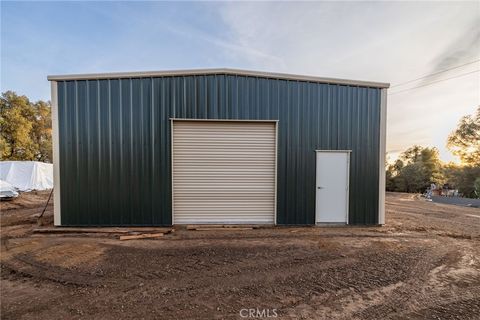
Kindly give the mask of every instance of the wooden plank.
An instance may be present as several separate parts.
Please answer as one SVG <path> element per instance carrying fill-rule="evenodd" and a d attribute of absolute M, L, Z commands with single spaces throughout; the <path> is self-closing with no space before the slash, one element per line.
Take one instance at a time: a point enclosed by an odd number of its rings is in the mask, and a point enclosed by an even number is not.
<path fill-rule="evenodd" d="M 156 238 L 161 237 L 165 234 L 163 233 L 152 233 L 150 234 L 129 235 L 124 235 L 120 236 L 120 240 L 130 240 L 141 239 Z"/>
<path fill-rule="evenodd" d="M 196 225 L 187 225 L 186 228 L 188 230 L 194 230 L 198 228 L 216 228 L 235 227 L 245 227 L 245 225 L 231 225 L 213 224 L 200 224 Z"/>
<path fill-rule="evenodd" d="M 262 228 L 273 227 L 273 225 L 255 225 L 249 224 L 241 225 L 243 224 L 234 225 L 236 224 L 230 225 L 210 224 L 205 224 L 201 225 L 187 225 L 186 228 L 188 230 L 196 230 L 199 228 L 216 228 L 221 229 L 219 228 L 232 229 L 240 229 L 244 228 L 257 229 Z"/>
<path fill-rule="evenodd" d="M 186 228 L 188 230 L 194 230 L 198 228 L 224 228 L 225 226 L 226 225 L 216 224 L 202 224 L 198 225 L 187 225 Z M 241 227 L 243 226 L 237 225 L 236 226 L 237 227 Z M 230 226 L 233 227 L 236 225 L 234 225 Z"/>
<path fill-rule="evenodd" d="M 269 225 L 225 225 L 221 226 L 224 228 L 237 229 L 242 228 L 246 228 L 255 229 L 264 228 Z"/>
<path fill-rule="evenodd" d="M 190 230 L 203 231 L 214 231 L 212 230 L 219 231 L 229 231 L 246 230 L 251 230 L 254 228 L 250 227 L 240 227 L 232 228 L 214 227 L 197 227 L 199 228 L 192 229 Z"/>
<path fill-rule="evenodd" d="M 91 228 L 38 228 L 33 230 L 34 233 L 127 233 L 131 232 L 131 230 L 125 229 L 117 229 L 111 230 L 113 229 Z"/>

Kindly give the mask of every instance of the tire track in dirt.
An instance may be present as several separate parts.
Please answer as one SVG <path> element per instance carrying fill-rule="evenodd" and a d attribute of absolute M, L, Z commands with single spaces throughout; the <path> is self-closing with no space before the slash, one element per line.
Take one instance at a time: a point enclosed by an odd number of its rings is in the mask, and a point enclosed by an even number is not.
<path fill-rule="evenodd" d="M 472 299 L 476 297 L 478 304 L 480 300 L 480 281 L 478 269 L 472 272 L 468 278 L 470 291 L 466 294 L 457 295 L 454 287 L 460 283 L 452 279 L 445 279 L 449 276 L 443 276 L 436 280 L 439 272 L 443 273 L 448 271 L 453 272 L 460 270 L 465 255 L 459 247 L 457 243 L 451 241 L 435 248 L 437 250 L 429 250 L 418 262 L 411 272 L 411 277 L 374 304 L 361 312 L 356 314 L 355 317 L 361 319 L 395 319 L 416 318 L 424 310 L 437 308 L 442 305 L 447 304 L 461 303 L 462 301 Z M 450 310 L 450 315 L 444 309 L 443 316 L 451 317 L 455 315 L 456 310 Z"/>
<path fill-rule="evenodd" d="M 66 285 L 81 286 L 92 286 L 99 283 L 90 275 L 78 273 L 41 263 L 28 257 L 27 255 L 16 255 L 7 262 L 2 262 L 1 264 L 2 270 L 6 271 L 12 274 L 25 277 L 45 280 Z"/>
<path fill-rule="evenodd" d="M 407 309 L 412 305 L 412 301 L 417 300 L 425 284 L 432 269 L 444 263 L 445 256 L 450 251 L 447 249 L 443 249 L 442 252 L 427 250 L 422 251 L 409 273 L 406 279 L 389 288 L 383 288 L 367 293 L 367 295 L 375 295 L 376 297 L 368 307 L 361 311 L 353 313 L 354 318 L 369 319 L 389 319 L 392 314 L 396 314 L 400 310 Z"/>

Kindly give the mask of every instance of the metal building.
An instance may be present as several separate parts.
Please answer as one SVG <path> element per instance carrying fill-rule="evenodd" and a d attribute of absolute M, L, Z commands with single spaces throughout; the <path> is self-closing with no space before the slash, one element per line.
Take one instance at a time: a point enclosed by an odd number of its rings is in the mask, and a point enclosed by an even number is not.
<path fill-rule="evenodd" d="M 384 180 L 386 117 L 386 91 L 389 85 L 382 83 L 227 69 L 48 76 L 52 88 L 55 200 L 54 225 L 75 226 L 143 226 L 185 224 L 251 224 L 308 225 L 328 223 L 355 224 L 384 224 Z"/>

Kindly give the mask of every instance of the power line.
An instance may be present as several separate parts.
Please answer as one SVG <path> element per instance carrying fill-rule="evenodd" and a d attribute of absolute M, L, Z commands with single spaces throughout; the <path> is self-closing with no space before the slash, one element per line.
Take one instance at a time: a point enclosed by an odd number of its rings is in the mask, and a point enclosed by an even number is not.
<path fill-rule="evenodd" d="M 446 69 L 434 73 L 428 74 L 418 78 L 407 81 L 402 83 L 396 84 L 390 87 L 391 88 L 400 86 L 417 81 L 423 79 L 427 78 L 431 76 L 435 75 L 449 71 L 471 64 L 475 63 L 480 61 L 480 59 L 478 59 L 461 65 Z"/>
<path fill-rule="evenodd" d="M 439 80 L 435 81 L 422 85 L 399 91 L 391 93 L 389 93 L 389 95 L 393 95 L 399 93 L 408 91 L 419 88 L 431 85 L 437 83 L 453 79 L 461 77 L 478 72 L 480 71 L 480 70 L 476 70 L 466 73 L 462 74 L 452 77 Z"/>

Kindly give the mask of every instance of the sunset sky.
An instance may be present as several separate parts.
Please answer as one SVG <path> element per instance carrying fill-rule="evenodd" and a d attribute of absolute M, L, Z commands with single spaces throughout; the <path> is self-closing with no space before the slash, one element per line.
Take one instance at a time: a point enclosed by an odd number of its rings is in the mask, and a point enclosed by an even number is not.
<path fill-rule="evenodd" d="M 385 82 L 392 84 L 388 100 L 388 125 L 387 148 L 391 159 L 413 144 L 438 147 L 443 161 L 455 160 L 445 147 L 446 139 L 462 115 L 473 114 L 480 100 L 480 1 L 470 2 L 396 2 L 252 3 L 238 3 L 200 2 L 193 3 L 125 2 L 48 2 L 1 2 L 1 91 L 13 90 L 34 100 L 50 98 L 50 90 L 46 75 L 55 74 L 207 68 L 225 67 Z M 399 86 L 395 86 L 432 73 L 437 74 Z"/>

